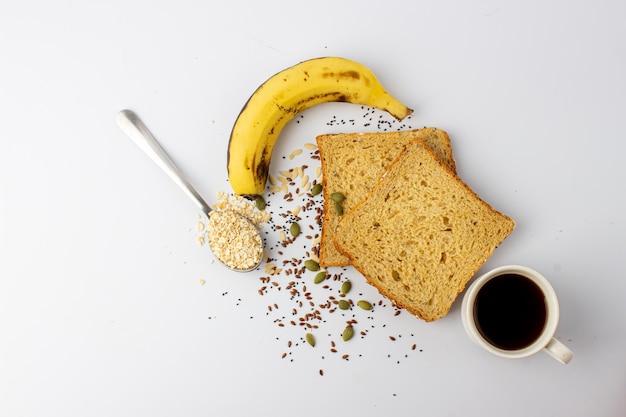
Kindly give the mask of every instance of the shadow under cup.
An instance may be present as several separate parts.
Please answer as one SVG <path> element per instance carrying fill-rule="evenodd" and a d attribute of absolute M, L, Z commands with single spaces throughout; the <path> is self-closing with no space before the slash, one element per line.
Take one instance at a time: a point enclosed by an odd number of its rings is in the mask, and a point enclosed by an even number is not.
<path fill-rule="evenodd" d="M 557 296 L 549 282 L 537 272 L 523 266 L 511 265 L 494 269 L 479 277 L 468 289 L 463 299 L 462 312 L 463 323 L 467 332 L 473 340 L 487 350 L 499 356 L 510 358 L 521 358 L 529 356 L 543 349 L 550 344 L 559 321 L 559 308 Z"/>

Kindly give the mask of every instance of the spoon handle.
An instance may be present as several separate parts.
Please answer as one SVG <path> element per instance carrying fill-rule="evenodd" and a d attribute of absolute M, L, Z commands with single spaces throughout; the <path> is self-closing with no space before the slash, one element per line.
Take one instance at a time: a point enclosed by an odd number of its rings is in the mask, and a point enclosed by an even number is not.
<path fill-rule="evenodd" d="M 195 189 L 183 176 L 179 170 L 139 117 L 133 112 L 129 110 L 123 110 L 119 112 L 117 119 L 118 124 L 122 131 L 126 133 L 134 143 L 150 157 L 195 203 L 207 216 L 211 210 L 210 206 L 206 202 Z"/>

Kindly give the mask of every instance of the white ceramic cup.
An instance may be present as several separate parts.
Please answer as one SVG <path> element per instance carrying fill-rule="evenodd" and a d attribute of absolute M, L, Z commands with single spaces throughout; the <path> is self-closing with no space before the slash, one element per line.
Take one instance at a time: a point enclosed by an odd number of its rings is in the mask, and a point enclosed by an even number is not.
<path fill-rule="evenodd" d="M 506 358 L 525 358 L 543 350 L 562 363 L 567 364 L 573 357 L 572 351 L 554 337 L 559 319 L 559 306 L 556 293 L 546 278 L 536 271 L 524 266 L 514 265 L 507 265 L 492 270 L 482 275 L 473 282 L 465 293 L 462 303 L 462 320 L 466 331 L 473 341 L 491 353 Z M 483 337 L 476 324 L 475 317 L 476 298 L 485 284 L 492 279 L 507 274 L 520 275 L 529 279 L 539 287 L 544 296 L 546 311 L 546 317 L 542 332 L 530 345 L 516 350 L 506 350 L 493 345 Z"/>

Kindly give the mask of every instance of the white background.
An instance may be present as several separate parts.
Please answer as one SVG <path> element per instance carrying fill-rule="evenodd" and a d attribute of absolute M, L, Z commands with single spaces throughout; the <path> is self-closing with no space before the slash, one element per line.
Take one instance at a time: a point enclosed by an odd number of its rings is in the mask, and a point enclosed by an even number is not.
<path fill-rule="evenodd" d="M 625 217 L 626 3 L 619 1 L 331 1 L 297 2 L 119 1 L 93 2 L 68 0 L 2 2 L 0 17 L 0 416 L 199 416 L 292 415 L 565 416 L 626 416 L 626 294 Z M 517 228 L 480 270 L 515 262 L 537 269 L 552 281 L 561 302 L 561 319 L 556 336 L 576 353 L 572 363 L 564 366 L 543 353 L 513 362 L 490 355 L 472 343 L 462 329 L 458 299 L 447 317 L 430 324 L 380 306 L 373 316 L 370 336 L 340 345 L 351 357 L 347 362 L 328 350 L 344 317 L 329 315 L 328 330 L 318 332 L 318 347 L 292 346 L 304 332 L 299 328 L 278 328 L 266 309 L 281 294 L 259 296 L 261 270 L 243 276 L 224 270 L 196 240 L 197 208 L 119 131 L 114 118 L 123 107 L 136 110 L 207 200 L 229 189 L 226 176 L 226 149 L 232 123 L 250 94 L 270 75 L 301 60 L 326 55 L 346 56 L 370 67 L 389 91 L 415 110 L 412 127 L 436 126 L 449 132 L 460 175 L 484 200 L 516 220 Z M 302 123 L 288 126 L 276 151 L 285 155 L 322 132 L 360 130 L 365 126 L 328 126 L 331 117 L 361 117 L 363 109 L 334 103 L 307 111 Z M 377 301 L 378 295 L 351 269 L 344 273 L 363 296 Z M 391 343 L 390 334 L 404 336 Z"/>

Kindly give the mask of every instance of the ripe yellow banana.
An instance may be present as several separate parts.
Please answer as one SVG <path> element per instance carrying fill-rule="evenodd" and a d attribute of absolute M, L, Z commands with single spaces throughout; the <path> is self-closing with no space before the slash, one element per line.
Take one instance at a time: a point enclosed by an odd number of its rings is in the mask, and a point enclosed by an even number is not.
<path fill-rule="evenodd" d="M 347 59 L 335 57 L 324 57 L 301 62 L 274 75 L 259 87 L 248 100 L 235 122 L 230 138 L 228 153 L 228 177 L 235 194 L 251 197 L 263 194 L 265 187 L 273 149 L 282 128 L 299 113 L 315 105 L 328 102 L 348 102 L 384 110 L 400 120 L 412 113 L 410 109 L 393 97 L 385 90 L 372 72 L 362 64 Z"/>

